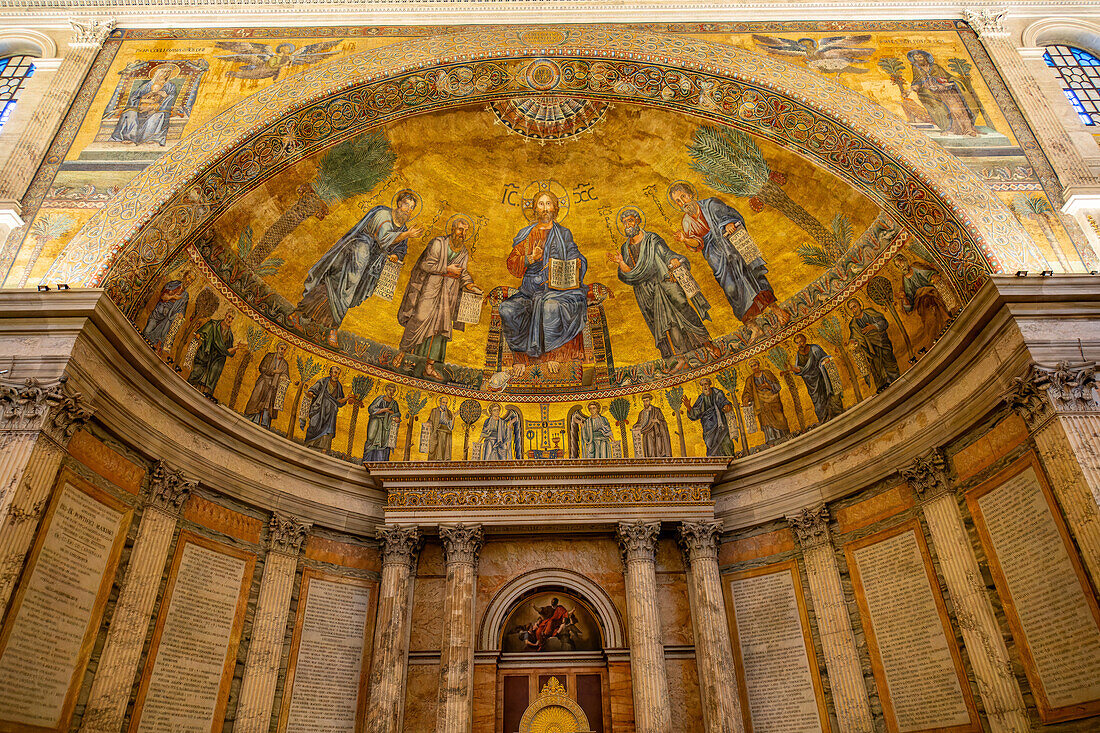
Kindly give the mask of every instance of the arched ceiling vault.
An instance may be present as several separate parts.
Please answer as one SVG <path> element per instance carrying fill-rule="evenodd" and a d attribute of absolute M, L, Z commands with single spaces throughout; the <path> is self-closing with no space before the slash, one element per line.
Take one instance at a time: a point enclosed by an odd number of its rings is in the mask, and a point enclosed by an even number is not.
<path fill-rule="evenodd" d="M 535 58 L 553 59 L 564 71 L 552 92 L 664 107 L 754 132 L 827 168 L 879 203 L 929 249 L 953 264 L 953 277 L 963 292 L 973 293 L 988 271 L 1014 271 L 1025 259 L 1028 235 L 986 186 L 951 154 L 868 100 L 812 72 L 736 48 L 693 39 L 625 30 L 567 27 L 473 31 L 431 38 L 345 57 L 272 86 L 235 105 L 179 143 L 136 178 L 88 222 L 61 254 L 44 281 L 107 287 L 117 301 L 144 287 L 168 257 L 206 228 L 228 206 L 275 173 L 305 157 L 374 126 L 427 111 L 549 91 L 522 73 Z"/>

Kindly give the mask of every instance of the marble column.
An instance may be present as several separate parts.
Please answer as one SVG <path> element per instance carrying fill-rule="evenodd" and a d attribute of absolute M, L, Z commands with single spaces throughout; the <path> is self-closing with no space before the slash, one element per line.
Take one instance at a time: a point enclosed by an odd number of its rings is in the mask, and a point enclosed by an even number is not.
<path fill-rule="evenodd" d="M 153 467 L 144 497 L 144 505 L 138 530 L 116 605 L 111 617 L 106 638 L 81 722 L 81 733 L 116 733 L 121 730 L 162 577 L 180 512 L 197 483 L 160 462 Z"/>
<path fill-rule="evenodd" d="M 981 571 L 947 472 L 947 462 L 941 451 L 933 450 L 901 470 L 901 475 L 919 497 L 935 551 L 948 589 L 992 733 L 1026 733 L 1031 729 L 1026 708 L 994 610 L 982 579 Z"/>
<path fill-rule="evenodd" d="M 824 505 L 805 509 L 787 518 L 801 546 L 810 594 L 816 618 L 840 733 L 871 733 L 874 729 L 868 694 L 851 624 L 851 620 L 828 527 L 829 513 Z"/>
<path fill-rule="evenodd" d="M 483 540 L 483 531 L 481 525 L 460 525 L 439 527 L 446 565 L 446 582 L 443 614 L 436 733 L 469 733 L 472 729 L 473 701 L 474 635 L 477 563 Z"/>
<path fill-rule="evenodd" d="M 717 558 L 718 536 L 721 530 L 721 523 L 716 521 L 702 522 L 683 522 L 680 527 L 679 538 L 688 566 L 687 578 L 704 726 L 706 733 L 743 733 L 744 729 L 737 680 Z"/>
<path fill-rule="evenodd" d="M 21 382 L 0 380 L 0 608 L 6 607 L 32 543 L 38 521 L 47 505 L 52 487 L 68 443 L 74 433 L 91 418 L 92 411 L 84 406 L 80 393 L 67 393 L 64 387 L 66 379 L 44 382 L 31 378 Z"/>
<path fill-rule="evenodd" d="M 291 600 L 300 550 L 312 525 L 288 516 L 275 513 L 270 518 L 267 543 L 268 547 L 242 680 L 238 706 L 233 728 L 236 733 L 264 733 L 269 730 Z"/>
<path fill-rule="evenodd" d="M 396 733 L 402 729 L 409 636 L 409 625 L 415 568 L 421 544 L 421 534 L 416 526 L 388 525 L 378 531 L 383 557 L 380 592 L 376 617 L 371 669 L 368 685 L 368 706 L 365 729 L 369 733 Z"/>
<path fill-rule="evenodd" d="M 618 538 L 623 557 L 629 634 L 630 662 L 636 733 L 658 733 L 671 730 L 671 712 L 657 594 L 655 563 L 655 552 L 660 522 L 631 521 L 618 524 Z"/>
<path fill-rule="evenodd" d="M 1100 586 L 1100 453 L 1100 401 L 1096 393 L 1095 363 L 1072 365 L 1062 363 L 1051 369 L 1032 365 L 1024 376 L 1015 379 L 1004 397 L 1007 404 L 1023 418 L 1034 441 L 1045 472 L 1071 532 L 1076 539 L 1082 560 L 1096 586 Z"/>

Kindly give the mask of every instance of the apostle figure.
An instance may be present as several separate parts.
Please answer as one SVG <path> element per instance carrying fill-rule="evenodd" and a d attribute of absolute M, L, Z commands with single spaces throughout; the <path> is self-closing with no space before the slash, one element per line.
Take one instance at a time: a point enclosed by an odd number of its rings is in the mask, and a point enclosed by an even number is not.
<path fill-rule="evenodd" d="M 700 421 L 708 456 L 733 456 L 735 447 L 729 435 L 728 413 L 734 408 L 722 390 L 713 387 L 710 379 L 699 379 L 701 393 L 693 405 L 684 395 L 683 401 L 688 419 Z"/>
<path fill-rule="evenodd" d="M 308 412 L 308 428 L 305 435 L 305 445 L 325 451 L 330 449 L 332 440 L 335 435 L 338 409 L 349 401 L 351 397 L 345 397 L 343 386 L 339 381 L 340 367 L 334 365 L 330 367 L 329 374 L 310 387 L 307 394 L 311 401 Z M 304 419 L 300 427 L 305 428 Z"/>
<path fill-rule="evenodd" d="M 849 323 L 850 343 L 867 364 L 877 391 L 881 391 L 900 376 L 899 370 L 892 344 L 888 334 L 888 322 L 883 314 L 870 307 L 866 307 L 856 298 L 851 298 L 846 305 L 847 309 L 852 318 Z"/>
<path fill-rule="evenodd" d="M 730 240 L 745 226 L 743 217 L 733 208 L 715 197 L 697 200 L 694 188 L 686 182 L 676 182 L 669 188 L 669 197 L 684 213 L 681 231 L 676 234 L 677 240 L 685 243 L 692 250 L 702 252 L 736 316 L 754 332 L 760 333 L 754 319 L 771 307 L 781 325 L 789 322 L 789 315 L 779 305 L 767 277 L 768 268 L 759 253 L 748 262 Z"/>
<path fill-rule="evenodd" d="M 906 55 L 911 64 L 912 76 L 910 87 L 942 133 L 975 137 L 980 134 L 974 125 L 975 116 L 956 80 L 948 71 L 935 62 L 934 58 L 929 52 L 922 50 L 911 50 Z"/>
<path fill-rule="evenodd" d="M 194 357 L 193 368 L 188 378 L 188 382 L 200 389 L 206 396 L 211 398 L 219 380 L 227 357 L 234 356 L 239 347 L 234 345 L 234 337 L 231 327 L 234 317 L 233 311 L 228 311 L 222 319 L 218 320 L 211 318 L 195 332 L 200 341 Z"/>
<path fill-rule="evenodd" d="M 364 448 L 363 462 L 382 461 L 389 461 L 391 452 L 391 438 L 398 429 L 401 417 L 401 412 L 398 404 L 394 397 L 397 388 L 392 384 L 387 384 L 384 390 L 384 394 L 376 398 L 368 407 L 369 416 L 366 442 Z"/>
<path fill-rule="evenodd" d="M 136 144 L 155 143 L 165 147 L 172 109 L 180 90 L 179 82 L 174 80 L 181 70 L 174 64 L 161 64 L 153 69 L 150 79 L 134 84 L 129 94 L 124 108 L 109 138 L 110 142 L 128 142 Z"/>
<path fill-rule="evenodd" d="M 767 443 L 789 436 L 790 432 L 789 425 L 783 407 L 780 395 L 780 385 L 773 372 L 761 368 L 760 361 L 754 359 L 750 364 L 752 371 L 742 395 L 742 405 L 752 405 Z"/>
<path fill-rule="evenodd" d="M 489 407 L 489 412 L 484 422 L 481 433 L 482 451 L 480 459 L 486 461 L 513 460 L 518 457 L 515 446 L 516 438 L 514 422 L 501 416 L 501 404 L 492 402 Z"/>
<path fill-rule="evenodd" d="M 795 363 L 790 371 L 802 378 L 815 410 L 819 423 L 823 423 L 840 414 L 843 410 L 841 398 L 842 388 L 840 384 L 835 382 L 826 365 L 831 362 L 831 357 L 820 345 L 808 343 L 805 334 L 795 334 L 794 340 L 796 345 Z"/>
<path fill-rule="evenodd" d="M 448 401 L 446 397 L 440 397 L 437 407 L 432 409 L 427 420 L 430 430 L 428 460 L 452 460 L 452 433 L 454 426 L 454 413 L 448 409 Z"/>
<path fill-rule="evenodd" d="M 544 650 L 547 641 L 557 637 L 564 627 L 568 625 L 573 617 L 573 611 L 569 611 L 563 606 L 559 604 L 558 598 L 552 598 L 550 606 L 541 606 L 531 605 L 541 619 L 533 624 L 524 640 L 528 648 L 539 651 Z"/>
<path fill-rule="evenodd" d="M 591 401 L 588 405 L 589 411 L 589 417 L 585 418 L 581 428 L 582 457 L 590 459 L 597 458 L 611 458 L 613 433 L 608 419 L 601 414 L 601 404 Z"/>
<path fill-rule="evenodd" d="M 259 374 L 244 410 L 244 414 L 246 418 L 267 428 L 271 427 L 272 420 L 277 419 L 280 406 L 276 400 L 281 380 L 289 381 L 289 366 L 285 356 L 288 345 L 284 342 L 279 342 L 273 351 L 264 355 L 258 367 Z"/>
<path fill-rule="evenodd" d="M 681 267 L 690 272 L 690 264 L 687 259 L 672 251 L 660 236 L 642 229 L 643 217 L 637 209 L 628 208 L 622 210 L 618 217 L 626 238 L 619 253 L 611 253 L 611 259 L 618 267 L 618 278 L 624 283 L 631 286 L 644 319 L 654 338 L 656 346 L 664 359 L 691 351 L 708 343 L 711 338 L 702 320 L 709 319 L 709 303 L 700 291 L 689 300 L 682 286 L 673 273 Z"/>
<path fill-rule="evenodd" d="M 420 229 L 408 225 L 419 202 L 419 194 L 404 188 L 395 196 L 393 208 L 383 205 L 375 206 L 351 229 L 338 240 L 310 269 L 305 280 L 303 297 L 288 319 L 292 326 L 302 329 L 301 317 L 305 317 L 328 330 L 328 343 L 338 347 L 337 330 L 350 309 L 361 304 L 373 294 L 386 261 L 402 262 L 407 252 L 407 240 L 419 237 Z"/>
<path fill-rule="evenodd" d="M 141 335 L 150 344 L 159 355 L 166 357 L 171 345 L 173 326 L 177 318 L 183 320 L 189 301 L 189 294 L 187 288 L 194 276 L 190 271 L 183 275 L 182 280 L 173 280 L 166 283 L 162 288 L 157 302 L 150 314 Z"/>
<path fill-rule="evenodd" d="M 424 375 L 436 379 L 444 378 L 434 367 L 435 363 L 445 361 L 447 346 L 452 337 L 452 329 L 464 330 L 464 324 L 456 320 L 462 290 L 481 293 L 474 284 L 468 270 L 469 253 L 464 243 L 471 229 L 470 220 L 463 214 L 451 219 L 448 235 L 432 239 L 418 259 L 411 272 L 397 315 L 398 321 L 405 328 L 393 366 L 399 368 L 409 353 L 426 359 Z"/>
<path fill-rule="evenodd" d="M 903 307 L 906 313 L 916 312 L 922 323 L 922 329 L 929 348 L 944 330 L 949 317 L 949 311 L 932 279 L 940 273 L 932 265 L 919 261 L 912 263 L 903 255 L 899 254 L 894 258 L 894 264 L 903 276 Z"/>
<path fill-rule="evenodd" d="M 639 446 L 641 451 L 639 458 L 672 457 L 670 436 L 662 410 L 652 404 L 653 396 L 649 392 L 641 396 L 643 407 L 632 430 L 640 434 L 642 439 Z"/>
<path fill-rule="evenodd" d="M 503 336 L 513 355 L 514 373 L 521 377 L 528 363 L 546 363 L 549 372 L 556 373 L 562 363 L 580 361 L 584 359 L 583 330 L 587 320 L 587 287 L 583 284 L 588 262 L 574 243 L 571 231 L 556 222 L 560 206 L 558 199 L 551 191 L 541 191 L 531 200 L 535 220 L 516 235 L 507 262 L 508 271 L 522 279 L 520 287 L 501 303 L 499 311 Z M 565 267 L 576 261 L 576 287 L 561 289 L 550 287 L 550 263 L 551 259 L 561 261 Z"/>

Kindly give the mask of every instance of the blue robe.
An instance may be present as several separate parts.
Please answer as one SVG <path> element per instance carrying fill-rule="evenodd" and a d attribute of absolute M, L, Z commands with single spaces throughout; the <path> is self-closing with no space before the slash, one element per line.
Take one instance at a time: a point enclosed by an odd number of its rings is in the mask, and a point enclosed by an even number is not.
<path fill-rule="evenodd" d="M 367 432 L 367 439 L 364 446 L 363 462 L 380 461 L 388 461 L 392 450 L 388 445 L 391 431 L 398 430 L 401 414 L 399 404 L 385 395 L 380 395 L 368 407 L 369 418 Z M 381 413 L 386 409 L 392 410 L 392 413 Z"/>
<path fill-rule="evenodd" d="M 325 294 L 333 329 L 338 327 L 350 309 L 361 304 L 374 293 L 381 272 L 388 257 L 393 254 L 403 261 L 407 252 L 407 240 L 397 241 L 398 235 L 406 231 L 408 226 L 394 226 L 391 207 L 375 206 L 326 252 L 309 271 L 304 284 L 304 293 L 301 308 L 314 299 L 317 294 Z"/>
<path fill-rule="evenodd" d="M 702 392 L 687 412 L 688 419 L 700 421 L 708 456 L 732 456 L 735 451 L 735 447 L 729 436 L 728 417 L 724 410 L 730 403 L 722 390 L 712 387 L 709 396 Z"/>
<path fill-rule="evenodd" d="M 151 344 L 156 345 L 162 343 L 167 337 L 171 329 L 172 324 L 177 315 L 182 316 L 186 311 L 189 300 L 189 294 L 184 289 L 180 298 L 173 300 L 159 300 L 149 316 L 142 335 Z M 161 292 L 161 297 L 178 292 L 182 287 L 182 282 L 178 280 L 172 280 L 164 285 Z"/>
<path fill-rule="evenodd" d="M 587 318 L 586 288 L 583 281 L 587 268 L 587 261 L 575 244 L 570 230 L 554 222 L 547 234 L 542 260 L 527 264 L 519 289 L 501 303 L 499 310 L 503 335 L 509 348 L 533 358 L 537 358 L 566 344 L 583 331 Z M 568 290 L 549 290 L 549 262 L 551 258 L 565 260 L 580 259 L 581 287 Z M 520 231 L 513 240 L 513 247 L 526 243 L 528 236 L 537 224 L 533 223 Z"/>
<path fill-rule="evenodd" d="M 737 223 L 744 227 L 744 219 L 737 211 L 717 198 L 708 198 L 699 201 L 703 216 L 709 229 L 703 240 L 703 254 L 734 312 L 740 320 L 744 320 L 760 294 L 773 290 L 767 278 L 767 266 L 760 256 L 748 264 L 724 236 L 724 228 L 731 223 Z M 689 231 L 690 215 L 685 214 L 684 231 Z"/>
<path fill-rule="evenodd" d="M 482 452 L 479 458 L 484 461 L 511 460 L 516 459 L 514 427 L 513 422 L 502 417 L 495 418 L 490 415 L 484 422 L 481 434 L 482 446 Z"/>
<path fill-rule="evenodd" d="M 336 381 L 333 391 L 329 391 L 330 377 L 324 377 L 316 382 L 308 391 L 312 398 L 308 413 L 309 424 L 305 436 L 305 443 L 309 444 L 328 435 L 335 436 L 339 402 L 344 396 L 343 386 Z"/>
<path fill-rule="evenodd" d="M 612 439 L 613 435 L 609 421 L 602 415 L 586 417 L 582 427 L 581 437 L 583 449 L 583 458 L 592 459 L 599 458 L 604 459 L 612 457 Z"/>
<path fill-rule="evenodd" d="M 161 90 L 165 95 L 154 112 L 142 112 L 139 106 L 142 98 L 152 93 L 152 80 L 150 79 L 135 87 L 128 96 L 127 105 L 108 140 L 115 142 L 131 142 L 137 144 L 153 142 L 165 147 L 170 120 L 171 110 L 179 93 L 179 84 L 173 80 L 165 81 Z"/>
<path fill-rule="evenodd" d="M 898 378 L 900 373 L 888 332 L 888 322 L 882 314 L 872 308 L 864 307 L 860 314 L 854 317 L 849 324 L 850 338 L 855 344 L 855 348 L 863 355 L 868 365 L 877 391 L 881 391 Z M 874 327 L 869 333 L 864 333 L 863 329 L 869 326 Z"/>
<path fill-rule="evenodd" d="M 807 344 L 806 352 L 796 350 L 795 365 L 800 371 L 798 375 L 803 379 L 819 422 L 823 423 L 840 414 L 840 405 L 834 395 L 840 395 L 841 385 L 834 383 L 824 363 L 830 357 L 818 344 Z"/>

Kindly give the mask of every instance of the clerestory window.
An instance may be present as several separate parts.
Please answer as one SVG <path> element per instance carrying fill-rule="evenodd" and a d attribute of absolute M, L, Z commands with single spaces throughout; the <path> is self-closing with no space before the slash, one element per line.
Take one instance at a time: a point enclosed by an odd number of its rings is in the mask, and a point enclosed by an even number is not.
<path fill-rule="evenodd" d="M 0 58 L 0 132 L 13 113 L 20 94 L 25 85 L 25 80 L 32 76 L 35 68 L 33 62 L 34 56 L 13 56 L 5 58 Z"/>
<path fill-rule="evenodd" d="M 1048 65 L 1057 69 L 1061 77 L 1063 90 L 1084 125 L 1093 126 L 1100 125 L 1100 59 L 1088 52 L 1078 48 L 1064 45 L 1052 45 L 1045 48 L 1044 59 Z"/>

